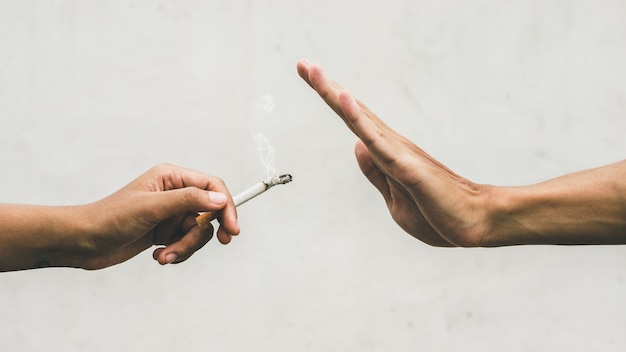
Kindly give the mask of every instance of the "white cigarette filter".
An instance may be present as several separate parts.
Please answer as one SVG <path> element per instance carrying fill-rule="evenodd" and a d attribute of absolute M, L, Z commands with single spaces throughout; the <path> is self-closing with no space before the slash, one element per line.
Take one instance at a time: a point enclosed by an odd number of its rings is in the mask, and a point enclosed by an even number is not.
<path fill-rule="evenodd" d="M 249 188 L 234 196 L 233 195 L 233 200 L 236 207 L 241 205 L 261 194 L 276 185 L 285 184 L 291 182 L 294 178 L 289 174 L 277 175 L 269 178 Z M 215 212 L 206 212 L 196 217 L 196 221 L 201 228 L 205 227 L 218 216 Z"/>

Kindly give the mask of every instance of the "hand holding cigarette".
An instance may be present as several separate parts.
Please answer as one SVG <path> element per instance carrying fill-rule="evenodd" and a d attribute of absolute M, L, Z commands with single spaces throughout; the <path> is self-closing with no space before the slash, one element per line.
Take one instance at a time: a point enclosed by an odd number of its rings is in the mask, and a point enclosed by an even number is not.
<path fill-rule="evenodd" d="M 214 228 L 210 224 L 203 229 L 196 226 L 195 217 L 199 209 L 220 212 L 220 223 L 216 234 L 220 243 L 228 243 L 239 231 L 234 204 L 228 198 L 229 191 L 221 179 L 204 173 L 168 164 L 162 164 L 152 168 L 116 192 L 105 198 L 88 204 L 76 206 L 45 206 L 0 204 L 0 271 L 6 271 L 48 267 L 74 267 L 92 270 L 108 267 L 125 261 L 154 246 L 153 258 L 161 264 L 178 263 L 184 261 L 201 248 L 214 236 Z"/>
<path fill-rule="evenodd" d="M 257 184 L 234 196 L 233 200 L 236 207 L 243 204 L 252 199 L 276 185 L 290 183 L 293 179 L 290 174 L 285 174 L 283 175 L 271 177 Z M 206 212 L 196 217 L 196 221 L 201 229 L 208 226 L 212 220 L 216 218 L 216 212 Z"/>

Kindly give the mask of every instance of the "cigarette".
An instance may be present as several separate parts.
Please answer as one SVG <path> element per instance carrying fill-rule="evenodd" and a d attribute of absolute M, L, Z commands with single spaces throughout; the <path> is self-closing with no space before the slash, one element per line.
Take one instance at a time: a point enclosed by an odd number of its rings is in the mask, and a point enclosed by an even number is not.
<path fill-rule="evenodd" d="M 290 183 L 294 178 L 289 174 L 285 174 L 283 175 L 271 177 L 253 186 L 234 196 L 233 199 L 235 206 L 237 207 L 245 203 L 266 191 L 276 185 Z M 201 229 L 205 227 L 217 216 L 216 212 L 206 212 L 196 217 L 196 221 Z"/>

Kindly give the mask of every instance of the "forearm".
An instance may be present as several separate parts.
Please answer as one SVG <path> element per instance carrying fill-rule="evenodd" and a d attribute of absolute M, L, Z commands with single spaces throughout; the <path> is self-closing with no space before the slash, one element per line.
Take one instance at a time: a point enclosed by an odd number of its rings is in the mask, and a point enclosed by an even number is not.
<path fill-rule="evenodd" d="M 0 204 L 0 271 L 20 270 L 46 266 L 78 266 L 77 259 L 81 256 L 83 249 L 89 247 L 89 243 L 83 243 L 85 230 L 80 216 L 81 207 L 62 207 Z"/>
<path fill-rule="evenodd" d="M 521 187 L 505 187 L 495 188 L 492 203 L 491 229 L 485 242 L 489 245 L 528 244 L 626 244 L 626 161 L 595 169 L 587 170 L 567 175 L 531 186 Z"/>

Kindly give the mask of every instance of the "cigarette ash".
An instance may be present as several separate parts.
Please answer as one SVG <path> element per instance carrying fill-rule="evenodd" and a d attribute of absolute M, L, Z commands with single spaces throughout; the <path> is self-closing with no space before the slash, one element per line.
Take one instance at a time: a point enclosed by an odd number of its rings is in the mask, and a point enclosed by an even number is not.
<path fill-rule="evenodd" d="M 277 175 L 273 176 L 262 182 L 265 183 L 268 188 L 270 188 L 276 185 L 289 183 L 289 182 L 293 181 L 293 179 L 292 175 L 288 174 L 284 174 L 279 176 Z"/>

